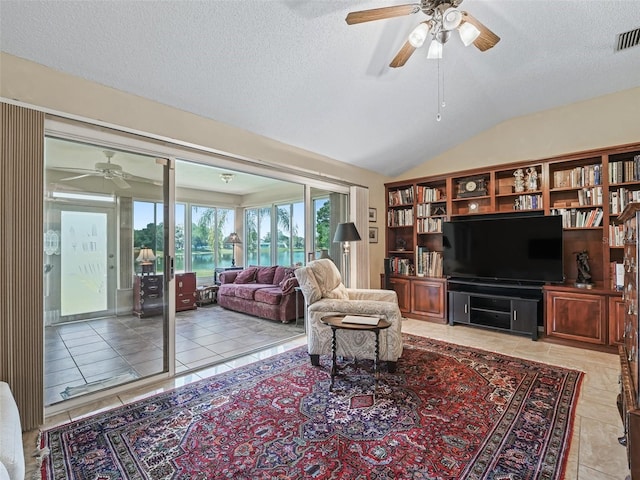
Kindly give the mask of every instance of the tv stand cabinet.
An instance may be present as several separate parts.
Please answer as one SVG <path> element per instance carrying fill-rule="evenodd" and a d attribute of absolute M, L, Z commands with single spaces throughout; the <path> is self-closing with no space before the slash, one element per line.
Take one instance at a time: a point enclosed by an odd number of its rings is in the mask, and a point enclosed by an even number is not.
<path fill-rule="evenodd" d="M 541 316 L 540 304 L 542 299 L 542 287 L 537 285 L 520 285 L 496 283 L 489 283 L 461 280 L 450 280 L 448 287 L 449 302 L 448 317 L 450 326 L 457 323 L 477 326 L 528 335 L 534 340 L 538 340 L 538 321 Z"/>

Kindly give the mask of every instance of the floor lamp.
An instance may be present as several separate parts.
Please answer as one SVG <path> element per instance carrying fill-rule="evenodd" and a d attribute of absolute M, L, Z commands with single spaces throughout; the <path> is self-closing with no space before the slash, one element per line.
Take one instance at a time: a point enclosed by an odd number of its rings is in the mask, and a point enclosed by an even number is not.
<path fill-rule="evenodd" d="M 236 244 L 240 244 L 242 243 L 237 233 L 234 232 L 229 235 L 224 241 L 224 243 L 232 244 L 232 259 L 231 266 L 235 268 L 235 248 Z"/>
<path fill-rule="evenodd" d="M 349 266 L 350 242 L 362 240 L 354 223 L 352 222 L 338 224 L 333 241 L 335 243 L 342 243 L 343 250 L 342 261 L 342 269 L 345 286 L 350 287 L 350 270 Z"/>

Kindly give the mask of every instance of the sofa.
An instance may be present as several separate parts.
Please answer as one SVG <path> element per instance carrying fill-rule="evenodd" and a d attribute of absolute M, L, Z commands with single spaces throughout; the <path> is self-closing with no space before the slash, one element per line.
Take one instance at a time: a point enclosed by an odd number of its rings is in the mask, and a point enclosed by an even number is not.
<path fill-rule="evenodd" d="M 23 480 L 25 475 L 25 462 L 22 439 L 22 431 L 19 413 L 16 403 L 8 384 L 4 382 L 0 382 L 0 480 Z"/>
<path fill-rule="evenodd" d="M 332 355 L 332 329 L 322 322 L 322 317 L 336 315 L 371 315 L 384 317 L 391 323 L 391 327 L 380 332 L 380 344 L 379 359 L 386 362 L 389 372 L 395 371 L 396 363 L 403 353 L 402 318 L 398 304 L 397 295 L 394 290 L 366 289 L 346 288 L 342 282 L 340 272 L 332 261 L 327 259 L 320 259 L 309 262 L 306 266 L 296 269 L 295 273 L 308 306 L 307 319 L 307 331 L 308 351 L 312 365 L 319 366 L 320 355 Z M 342 331 L 337 332 L 338 341 L 336 351 L 337 355 L 357 359 L 375 359 L 374 343 L 370 332 L 362 331 Z"/>
<path fill-rule="evenodd" d="M 242 270 L 233 270 L 222 272 L 219 276 L 220 283 L 217 295 L 217 303 L 224 308 L 256 316 L 262 318 L 279 321 L 286 323 L 296 320 L 304 315 L 304 303 L 301 293 L 295 289 L 299 286 L 293 268 L 276 265 L 277 266 L 251 266 Z M 296 303 L 296 296 L 300 297 Z"/>

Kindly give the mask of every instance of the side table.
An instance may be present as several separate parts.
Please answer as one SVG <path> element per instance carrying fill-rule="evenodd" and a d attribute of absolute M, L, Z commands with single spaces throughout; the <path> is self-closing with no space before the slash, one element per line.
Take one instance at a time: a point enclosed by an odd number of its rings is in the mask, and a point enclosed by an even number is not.
<path fill-rule="evenodd" d="M 377 324 L 373 325 L 366 324 L 346 323 L 342 323 L 346 315 L 331 315 L 322 318 L 321 322 L 331 327 L 332 331 L 332 361 L 330 391 L 332 391 L 335 377 L 337 373 L 337 357 L 336 353 L 337 341 L 336 334 L 337 330 L 356 330 L 369 331 L 375 333 L 375 355 L 374 364 L 375 386 L 376 389 L 379 376 L 379 332 L 390 327 L 391 323 L 385 319 L 379 319 Z"/>
<path fill-rule="evenodd" d="M 196 288 L 197 297 L 196 304 L 201 307 L 206 304 L 216 303 L 217 299 L 218 285 L 204 285 Z"/>

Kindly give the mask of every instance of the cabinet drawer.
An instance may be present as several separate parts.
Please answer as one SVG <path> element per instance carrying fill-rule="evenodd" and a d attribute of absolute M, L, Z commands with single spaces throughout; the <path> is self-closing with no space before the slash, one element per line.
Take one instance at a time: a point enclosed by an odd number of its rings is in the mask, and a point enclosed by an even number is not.
<path fill-rule="evenodd" d="M 162 288 L 162 279 L 163 279 L 162 275 L 149 275 L 145 276 L 140 276 L 139 279 L 141 287 L 146 289 L 151 288 Z"/>

